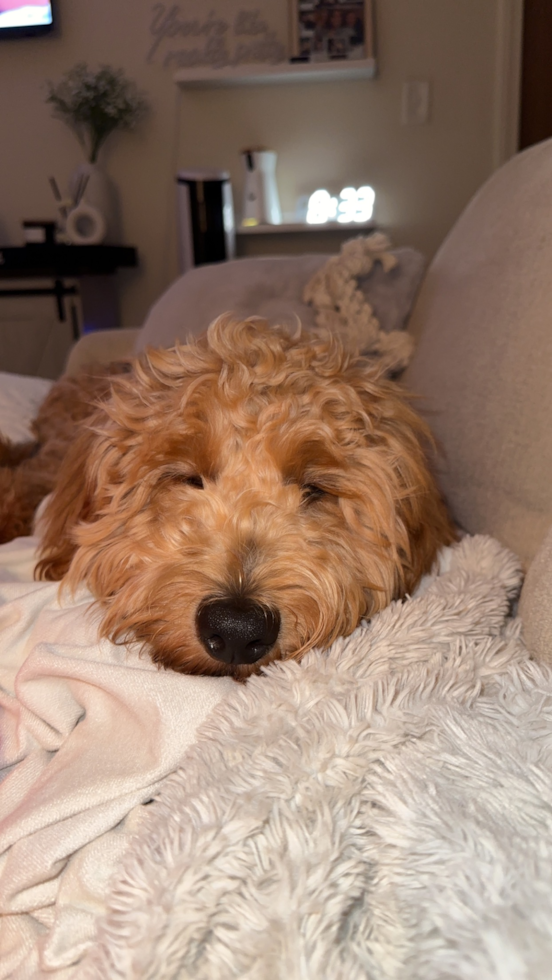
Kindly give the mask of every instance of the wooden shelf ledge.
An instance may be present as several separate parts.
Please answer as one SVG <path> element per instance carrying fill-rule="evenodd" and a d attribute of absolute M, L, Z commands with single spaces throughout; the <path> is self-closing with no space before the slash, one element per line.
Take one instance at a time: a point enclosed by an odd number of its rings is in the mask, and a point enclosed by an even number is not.
<path fill-rule="evenodd" d="M 267 235 L 291 233 L 324 232 L 356 232 L 361 233 L 378 230 L 378 225 L 373 221 L 349 223 L 329 222 L 317 224 L 297 223 L 283 223 L 279 225 L 262 224 L 246 227 L 240 226 L 236 228 L 236 235 L 242 236 Z"/>
<path fill-rule="evenodd" d="M 360 60 L 341 60 L 322 62 L 285 62 L 277 64 L 246 64 L 215 69 L 205 67 L 180 69 L 172 76 L 178 86 L 192 88 L 225 87 L 234 86 L 307 81 L 316 82 L 353 80 L 374 78 L 376 74 L 376 60 L 371 58 Z"/>

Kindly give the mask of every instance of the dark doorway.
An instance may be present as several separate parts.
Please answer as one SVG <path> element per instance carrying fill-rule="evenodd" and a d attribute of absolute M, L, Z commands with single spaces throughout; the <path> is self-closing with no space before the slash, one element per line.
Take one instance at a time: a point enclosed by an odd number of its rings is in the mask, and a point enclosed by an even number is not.
<path fill-rule="evenodd" d="M 521 82 L 519 148 L 522 149 L 552 136 L 552 0 L 524 0 Z"/>

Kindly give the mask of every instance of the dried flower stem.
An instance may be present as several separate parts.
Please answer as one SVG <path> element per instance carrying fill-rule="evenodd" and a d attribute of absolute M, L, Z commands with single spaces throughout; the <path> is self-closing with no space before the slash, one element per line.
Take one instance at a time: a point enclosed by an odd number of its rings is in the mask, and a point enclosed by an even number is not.
<path fill-rule="evenodd" d="M 49 81 L 46 102 L 53 106 L 53 115 L 63 121 L 74 131 L 91 164 L 97 161 L 99 151 L 113 130 L 132 128 L 148 110 L 147 98 L 137 89 L 136 84 L 126 78 L 123 72 L 106 65 L 102 66 L 95 72 L 89 69 L 86 63 L 79 63 L 63 75 L 61 81 L 55 85 Z"/>

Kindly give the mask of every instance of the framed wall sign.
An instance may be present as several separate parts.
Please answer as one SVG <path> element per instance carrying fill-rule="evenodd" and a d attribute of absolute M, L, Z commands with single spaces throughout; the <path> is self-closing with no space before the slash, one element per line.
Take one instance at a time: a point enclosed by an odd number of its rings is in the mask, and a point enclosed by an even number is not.
<path fill-rule="evenodd" d="M 290 0 L 290 38 L 292 59 L 314 62 L 341 60 L 360 60 L 374 57 L 373 0 Z"/>

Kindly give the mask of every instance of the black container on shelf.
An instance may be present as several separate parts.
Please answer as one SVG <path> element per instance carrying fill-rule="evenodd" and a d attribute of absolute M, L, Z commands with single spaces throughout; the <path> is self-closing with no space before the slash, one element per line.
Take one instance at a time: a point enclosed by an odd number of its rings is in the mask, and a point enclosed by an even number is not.
<path fill-rule="evenodd" d="M 224 261 L 234 257 L 235 251 L 235 229 L 232 193 L 229 174 L 225 171 L 180 170 L 177 175 L 179 259 L 181 273 L 195 266 Z"/>

